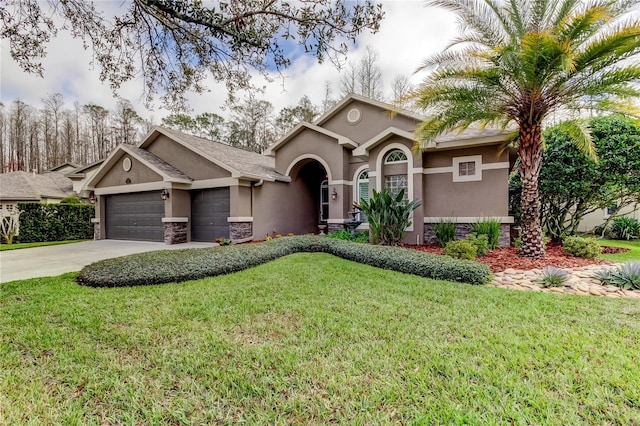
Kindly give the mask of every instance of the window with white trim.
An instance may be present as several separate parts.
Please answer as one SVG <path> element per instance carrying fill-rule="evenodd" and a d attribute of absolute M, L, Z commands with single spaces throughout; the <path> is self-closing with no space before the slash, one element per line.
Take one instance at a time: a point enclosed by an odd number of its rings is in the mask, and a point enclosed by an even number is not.
<path fill-rule="evenodd" d="M 362 198 L 363 199 L 368 202 L 369 198 L 369 169 L 365 169 L 357 175 L 357 193 L 356 199 L 359 204 Z"/>
<path fill-rule="evenodd" d="M 472 156 L 455 157 L 452 159 L 453 165 L 453 182 L 457 182 L 482 181 L 482 155 L 474 155 Z"/>
<path fill-rule="evenodd" d="M 408 161 L 406 154 L 401 150 L 399 149 L 393 149 L 386 155 L 385 160 L 385 164 L 398 163 L 403 163 Z"/>
<path fill-rule="evenodd" d="M 407 175 L 385 175 L 385 187 L 392 195 L 396 196 L 402 190 L 404 190 L 404 200 L 408 202 L 408 182 Z"/>
<path fill-rule="evenodd" d="M 10 212 L 12 212 L 14 208 L 14 205 L 12 204 L 9 204 L 5 205 L 6 210 Z"/>

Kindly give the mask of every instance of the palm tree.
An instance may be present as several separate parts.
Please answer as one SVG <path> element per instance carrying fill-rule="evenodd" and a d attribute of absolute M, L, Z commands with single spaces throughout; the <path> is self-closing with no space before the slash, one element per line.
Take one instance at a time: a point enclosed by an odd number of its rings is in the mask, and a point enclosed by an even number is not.
<path fill-rule="evenodd" d="M 425 149 L 428 143 L 444 132 L 467 129 L 470 125 L 493 126 L 514 130 L 514 137 L 521 164 L 522 192 L 522 256 L 536 258 L 545 256 L 540 219 L 538 181 L 543 147 L 542 128 L 557 113 L 577 118 L 584 112 L 619 112 L 637 115 L 638 110 L 632 102 L 640 96 L 640 61 L 640 19 L 638 12 L 639 0 L 430 0 L 430 5 L 443 7 L 457 14 L 461 27 L 460 35 L 444 51 L 427 59 L 420 68 L 434 70 L 412 95 L 418 106 L 432 115 L 417 128 L 418 148 Z M 595 157 L 588 130 L 575 120 L 564 123 L 578 145 Z"/>

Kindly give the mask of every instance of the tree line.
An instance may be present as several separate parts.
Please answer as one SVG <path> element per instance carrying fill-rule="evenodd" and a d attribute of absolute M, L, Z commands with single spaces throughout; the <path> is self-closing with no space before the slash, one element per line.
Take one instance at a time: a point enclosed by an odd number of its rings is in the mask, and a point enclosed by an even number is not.
<path fill-rule="evenodd" d="M 48 95 L 42 99 L 42 107 L 35 107 L 17 99 L 7 105 L 0 104 L 0 171 L 5 172 L 20 171 L 32 171 L 41 172 L 66 162 L 81 165 L 89 164 L 103 158 L 116 146 L 121 143 L 133 144 L 152 126 L 151 122 L 140 117 L 129 100 L 123 99 L 118 100 L 115 108 L 111 110 L 97 104 L 90 103 L 83 105 L 76 101 L 70 106 L 66 104 L 62 95 L 58 93 Z"/>
<path fill-rule="evenodd" d="M 18 99 L 7 105 L 0 104 L 0 171 L 7 172 L 22 170 L 42 172 L 65 162 L 81 165 L 89 164 L 105 157 L 120 143 L 135 144 L 157 123 L 140 117 L 129 100 L 119 98 L 115 108 L 111 110 L 93 103 L 83 105 L 76 101 L 69 107 L 61 94 L 57 93 L 43 97 L 41 107 L 29 105 Z M 405 108 L 410 106 L 403 100 L 412 88 L 407 76 L 399 75 L 394 78 L 386 91 L 378 63 L 378 52 L 368 47 L 362 60 L 348 63 L 339 82 L 339 89 L 335 94 L 331 82 L 326 82 L 322 101 L 315 105 L 308 96 L 304 95 L 298 101 L 277 112 L 270 101 L 259 98 L 260 91 L 249 91 L 244 98 L 238 98 L 233 102 L 227 102 L 227 119 L 212 111 L 195 115 L 186 113 L 173 113 L 161 119 L 160 125 L 201 137 L 226 143 L 232 146 L 257 152 L 262 152 L 302 121 L 311 122 L 332 107 L 344 96 L 353 93 L 381 101 L 398 102 L 398 106 Z M 385 97 L 385 92 L 390 93 L 390 97 Z"/>

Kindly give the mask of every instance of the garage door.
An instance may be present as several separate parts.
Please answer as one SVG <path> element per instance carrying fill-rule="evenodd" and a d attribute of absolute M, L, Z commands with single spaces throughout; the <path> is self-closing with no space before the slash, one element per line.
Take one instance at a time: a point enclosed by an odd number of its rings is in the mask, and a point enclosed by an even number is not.
<path fill-rule="evenodd" d="M 113 195 L 106 197 L 106 235 L 108 239 L 118 239 L 152 241 L 164 241 L 164 227 L 162 221 L 164 214 L 164 203 L 158 191 L 148 192 Z"/>
<path fill-rule="evenodd" d="M 229 238 L 229 228 L 227 220 L 230 214 L 229 187 L 192 191 L 191 220 L 191 233 L 192 241 L 200 241 L 211 242 L 220 237 Z"/>

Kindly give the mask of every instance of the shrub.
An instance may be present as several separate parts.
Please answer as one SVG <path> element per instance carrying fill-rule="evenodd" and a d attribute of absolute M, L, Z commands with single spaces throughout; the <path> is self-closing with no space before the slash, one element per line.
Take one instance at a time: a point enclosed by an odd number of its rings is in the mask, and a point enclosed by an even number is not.
<path fill-rule="evenodd" d="M 628 240 L 640 237 L 640 223 L 635 219 L 627 217 L 618 217 L 613 220 L 611 230 L 616 239 L 621 239 Z"/>
<path fill-rule="evenodd" d="M 606 270 L 596 273 L 596 278 L 606 285 L 613 285 L 625 289 L 640 290 L 640 262 L 636 261 L 630 261 L 618 267 Z"/>
<path fill-rule="evenodd" d="M 568 280 L 568 276 L 567 272 L 562 269 L 555 267 L 548 267 L 543 269 L 541 277 L 536 281 L 544 286 L 542 287 L 560 287 Z"/>
<path fill-rule="evenodd" d="M 449 218 L 450 219 L 440 219 L 438 223 L 434 223 L 432 226 L 433 231 L 438 241 L 438 243 L 441 247 L 445 247 L 447 243 L 456 239 L 457 229 L 457 224 L 453 219 Z"/>
<path fill-rule="evenodd" d="M 484 234 L 479 235 L 475 233 L 471 233 L 464 239 L 469 242 L 476 247 L 476 256 L 482 256 L 486 255 L 489 251 L 488 235 Z"/>
<path fill-rule="evenodd" d="M 500 230 L 501 224 L 500 220 L 493 218 L 482 218 L 481 220 L 475 223 L 471 224 L 471 228 L 472 232 L 481 235 L 486 235 L 488 239 L 489 248 L 492 249 L 497 248 L 499 244 Z"/>
<path fill-rule="evenodd" d="M 63 198 L 60 202 L 60 204 L 83 204 L 81 200 L 77 197 L 73 196 Z"/>
<path fill-rule="evenodd" d="M 584 258 L 593 258 L 597 256 L 601 253 L 601 248 L 594 237 L 584 237 L 572 236 L 564 239 L 563 243 L 563 247 L 566 252 L 574 256 Z"/>
<path fill-rule="evenodd" d="M 444 249 L 444 254 L 450 256 L 454 258 L 459 259 L 475 260 L 477 254 L 477 250 L 475 246 L 469 241 L 465 240 L 460 240 L 456 241 L 451 241 L 447 243 Z"/>
<path fill-rule="evenodd" d="M 344 230 L 339 230 L 330 233 L 326 236 L 329 238 L 348 241 L 353 241 L 361 243 L 369 243 L 369 236 L 368 232 L 356 232 L 355 239 L 352 235 L 350 231 Z"/>
<path fill-rule="evenodd" d="M 213 240 L 221 246 L 225 246 L 230 245 L 232 244 L 232 240 L 224 237 L 219 237 Z"/>
<path fill-rule="evenodd" d="M 19 239 L 21 243 L 88 239 L 93 239 L 94 227 L 90 220 L 94 217 L 95 209 L 94 205 L 76 204 L 52 204 L 30 203 L 18 203 L 18 207 L 22 212 L 20 219 L 20 230 Z"/>
<path fill-rule="evenodd" d="M 408 201 L 404 200 L 404 189 L 395 195 L 386 189 L 378 192 L 374 189 L 371 197 L 367 200 L 362 199 L 360 205 L 356 205 L 367 217 L 371 233 L 373 244 L 394 245 L 398 245 L 402 240 L 406 234 L 405 229 L 412 224 L 410 218 L 411 212 L 422 204 L 420 200 Z"/>
<path fill-rule="evenodd" d="M 472 284 L 484 284 L 490 280 L 491 274 L 487 266 L 479 263 L 456 259 L 399 247 L 377 246 L 311 236 L 298 236 L 269 241 L 260 244 L 240 245 L 202 249 L 172 250 L 144 253 L 100 261 L 84 267 L 77 278 L 79 284 L 95 287 L 114 287 L 158 284 L 191 280 L 236 272 L 271 261 L 283 256 L 299 252 L 319 252 L 328 253 L 344 259 L 372 266 L 434 279 L 455 281 Z"/>

